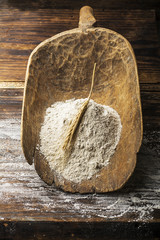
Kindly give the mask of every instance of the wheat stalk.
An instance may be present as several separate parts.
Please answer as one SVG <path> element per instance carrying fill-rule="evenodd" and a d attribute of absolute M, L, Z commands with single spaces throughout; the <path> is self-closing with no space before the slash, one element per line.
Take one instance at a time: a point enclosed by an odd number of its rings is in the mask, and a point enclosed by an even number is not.
<path fill-rule="evenodd" d="M 95 62 L 94 65 L 92 77 L 91 87 L 87 100 L 83 103 L 75 117 L 72 121 L 66 137 L 63 145 L 63 150 L 65 150 L 65 151 L 69 149 L 71 145 L 71 142 L 78 126 L 86 110 L 93 90 L 94 80 L 96 64 Z"/>

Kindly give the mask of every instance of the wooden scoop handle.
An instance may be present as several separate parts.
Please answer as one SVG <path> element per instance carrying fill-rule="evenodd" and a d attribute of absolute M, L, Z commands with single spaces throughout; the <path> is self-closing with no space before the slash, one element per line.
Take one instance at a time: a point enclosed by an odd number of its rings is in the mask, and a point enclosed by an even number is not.
<path fill-rule="evenodd" d="M 83 30 L 86 30 L 87 28 L 91 28 L 96 21 L 96 20 L 93 15 L 93 10 L 92 8 L 88 6 L 85 6 L 80 9 L 79 20 L 79 28 Z"/>

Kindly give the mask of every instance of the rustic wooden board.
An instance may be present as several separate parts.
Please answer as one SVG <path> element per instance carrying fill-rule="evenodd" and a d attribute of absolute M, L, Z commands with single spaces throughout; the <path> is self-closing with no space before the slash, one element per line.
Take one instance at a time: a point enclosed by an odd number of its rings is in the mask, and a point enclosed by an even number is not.
<path fill-rule="evenodd" d="M 5 88 L 1 88 L 0 91 L 0 119 L 7 118 L 14 118 L 16 117 L 20 118 L 22 110 L 23 91 L 23 89 L 21 88 L 16 89 L 12 88 L 12 89 Z"/>
<path fill-rule="evenodd" d="M 38 8 L 61 8 L 59 9 L 67 8 L 71 9 L 75 8 L 79 9 L 85 5 L 88 5 L 93 7 L 94 8 L 99 8 L 104 9 L 102 8 L 113 9 L 135 9 L 139 8 L 144 9 L 151 9 L 160 7 L 160 3 L 159 0 L 139 0 L 141 1 L 133 0 L 134 1 L 127 0 L 123 0 L 119 1 L 115 0 L 102 0 L 98 2 L 98 5 L 96 0 L 86 0 L 82 2 L 80 1 L 67 0 L 63 1 L 55 0 L 54 1 L 50 0 L 37 0 L 36 2 L 32 0 L 23 1 L 13 0 L 0 0 L 2 7 L 8 6 L 11 7 L 19 8 L 23 10 L 30 9 L 35 10 Z"/>
<path fill-rule="evenodd" d="M 17 89 L 11 88 L 1 88 L 0 91 L 0 118 L 7 118 L 20 117 L 22 109 L 23 89 L 24 88 L 15 88 Z M 157 127 L 160 126 L 160 92 L 157 92 L 155 87 L 155 91 L 150 92 L 150 89 L 142 92 L 141 95 L 142 103 L 142 107 L 143 119 L 144 129 L 149 128 Z M 153 125 L 154 122 L 154 127 Z"/>
<path fill-rule="evenodd" d="M 137 166 L 133 175 L 123 189 L 115 193 L 99 195 L 73 195 L 58 191 L 53 187 L 49 187 L 41 181 L 35 172 L 34 168 L 27 165 L 22 154 L 20 143 L 20 124 L 22 97 L 25 71 L 28 57 L 33 48 L 41 41 L 57 33 L 77 26 L 79 9 L 83 6 L 80 1 L 69 0 L 65 1 L 34 1 L 0 0 L 0 87 L 4 86 L 10 89 L 0 89 L 0 182 L 0 239 L 14 239 L 18 240 L 25 239 L 29 240 L 36 239 L 107 239 L 127 239 L 160 239 L 159 227 L 160 223 L 159 190 L 159 153 L 160 146 L 159 133 L 156 127 L 160 124 L 160 79 L 159 48 L 156 17 L 156 10 L 160 5 L 159 0 L 132 1 L 124 0 L 118 1 L 112 0 L 98 2 L 94 1 L 84 1 L 83 4 L 90 4 L 95 9 L 95 17 L 99 19 L 98 26 L 110 28 L 122 34 L 130 41 L 135 51 L 138 64 L 140 78 L 143 114 L 145 128 L 143 144 L 138 157 Z M 21 89 L 11 89 L 16 86 Z M 147 130 L 148 125 L 151 130 Z"/>
<path fill-rule="evenodd" d="M 83 223 L 89 223 L 98 222 L 102 223 L 109 222 L 118 224 L 122 222 L 153 223 L 160 223 L 160 206 L 159 202 L 160 194 L 159 190 L 160 182 L 160 164 L 158 156 L 159 152 L 159 145 L 160 131 L 149 131 L 144 133 L 144 138 L 140 153 L 138 155 L 137 166 L 133 175 L 125 186 L 117 192 L 106 194 L 88 194 L 82 195 L 65 193 L 57 189 L 53 186 L 48 186 L 39 178 L 34 169 L 34 167 L 27 164 L 22 153 L 20 141 L 20 118 L 0 119 L 0 201 L 0 221 L 4 222 L 3 229 L 8 229 L 12 229 L 8 222 L 35 221 L 41 222 L 45 221 L 49 221 L 53 223 L 62 222 L 76 222 L 83 226 Z M 73 229 L 75 224 L 69 228 Z M 0 233 L 2 232 L 2 228 L 0 228 Z"/>
<path fill-rule="evenodd" d="M 74 28 L 76 28 L 78 24 L 78 19 L 79 9 L 75 10 L 63 9 L 63 11 L 59 9 L 39 9 L 35 11 L 28 10 L 24 11 L 12 8 L 2 8 L 0 11 L 0 39 L 1 43 L 0 50 L 0 82 L 4 81 L 7 82 L 23 82 L 24 80 L 25 72 L 28 56 L 38 43 L 60 32 Z M 97 21 L 97 26 L 111 29 L 121 34 L 130 41 L 135 52 L 139 71 L 140 83 L 159 83 L 160 81 L 159 74 L 160 76 L 160 65 L 158 36 L 157 32 L 155 10 L 101 10 L 95 9 L 94 14 Z"/>
<path fill-rule="evenodd" d="M 28 239 L 32 239 L 33 235 L 38 236 L 42 235 L 47 237 L 43 239 L 54 239 L 57 233 L 60 237 L 58 239 L 69 239 L 73 234 L 80 237 L 78 239 L 87 239 L 87 236 L 95 236 L 90 239 L 98 239 L 98 232 L 105 240 L 106 232 L 112 236 L 116 232 L 120 232 L 124 239 L 128 236 L 125 229 L 134 233 L 131 239 L 135 239 L 139 236 L 143 236 L 144 232 L 148 238 L 160 236 L 158 230 L 160 222 L 160 206 L 159 202 L 160 194 L 159 190 L 160 182 L 159 172 L 160 168 L 159 158 L 160 154 L 160 130 L 145 130 L 143 142 L 137 161 L 137 165 L 133 175 L 125 186 L 120 191 L 107 194 L 88 194 L 84 195 L 74 194 L 69 194 L 58 190 L 53 186 L 47 186 L 38 176 L 35 171 L 33 166 L 29 166 L 26 162 L 22 153 L 20 142 L 20 122 L 22 97 L 23 89 L 2 89 L 0 92 L 0 104 L 1 108 L 0 123 L 0 186 L 0 236 L 15 236 L 15 239 L 25 239 L 26 235 Z M 71 223 L 67 226 L 65 222 Z M 63 232 L 59 231 L 63 228 Z M 84 232 L 80 230 L 83 228 Z"/>
<path fill-rule="evenodd" d="M 130 210 L 134 212 L 134 210 L 136 215 L 131 217 L 131 219 L 143 221 L 143 220 L 154 221 L 156 220 L 152 214 L 152 206 L 158 209 L 159 185 L 160 181 L 158 171 L 159 163 L 155 149 L 151 150 L 147 150 L 146 147 L 151 141 L 145 132 L 144 144 L 138 156 L 138 162 L 137 167 L 133 176 L 129 183 L 120 191 L 118 193 L 114 193 L 97 195 L 87 195 L 69 194 L 58 191 L 53 187 L 49 187 L 41 181 L 35 172 L 34 168 L 26 163 L 23 156 L 20 144 L 20 121 L 19 117 L 14 119 L 0 119 L 1 162 L 1 204 L 10 205 L 9 209 L 5 206 L 3 214 L 1 211 L 1 217 L 5 216 L 9 219 L 17 219 L 21 214 L 21 210 L 26 211 L 26 214 L 23 216 L 25 221 L 31 216 L 35 219 L 46 220 L 44 218 L 53 217 L 52 213 L 56 210 L 55 220 L 62 217 L 61 213 L 62 209 L 64 213 L 68 214 L 68 216 L 64 214 L 64 218 L 69 218 L 69 212 L 75 209 L 75 212 L 72 217 L 78 218 L 77 217 L 83 218 L 84 216 L 79 216 L 80 212 L 83 208 L 85 217 L 89 219 L 92 218 L 101 218 L 116 219 L 119 214 L 119 220 L 128 218 L 125 212 L 130 213 L 125 205 L 129 207 L 130 203 L 137 200 L 137 204 L 141 198 L 144 200 L 138 211 L 133 205 Z M 158 131 L 156 134 L 152 134 L 152 138 L 155 138 L 153 144 L 157 142 L 158 145 Z M 86 199 L 92 199 L 93 206 L 85 205 L 85 202 L 92 203 Z M 45 211 L 39 215 L 42 206 L 47 208 Z M 72 209 L 70 202 L 79 204 Z M 120 213 L 118 214 L 115 212 L 115 217 L 109 213 L 114 210 Z M 109 199 L 113 205 L 113 208 L 109 208 Z M 12 217 L 10 214 L 10 208 L 14 209 Z M 96 216 L 96 211 L 95 207 L 101 211 Z M 135 199 L 134 198 L 137 192 L 141 195 Z M 62 208 L 61 211 L 57 211 L 57 207 Z M 114 205 L 112 199 L 117 200 Z M 66 209 L 67 203 L 70 210 Z M 135 181 L 139 179 L 140 177 L 142 181 Z M 147 199 L 145 199 L 145 194 L 147 194 Z M 13 208 L 13 204 L 18 205 Z M 34 210 L 34 215 L 32 216 L 32 212 Z M 27 201 L 30 199 L 34 201 Z M 106 198 L 108 202 L 105 202 Z M 18 209 L 21 209 L 20 213 Z"/>
<path fill-rule="evenodd" d="M 29 55 L 36 45 L 45 39 L 62 31 L 76 27 L 78 22 L 78 15 L 79 9 L 75 10 L 45 9 L 40 9 L 37 7 L 36 11 L 29 9 L 26 11 L 7 7 L 0 9 L 0 38 L 1 42 L 0 49 L 0 87 L 4 87 L 8 88 L 15 87 L 23 87 L 27 62 Z M 109 28 L 114 30 L 120 33 L 130 41 L 134 49 L 138 65 L 143 112 L 144 124 L 146 119 L 148 125 L 148 123 L 160 124 L 159 104 L 160 92 L 160 67 L 159 46 L 155 10 L 114 10 L 103 10 L 97 9 L 94 11 L 97 22 L 97 26 Z"/>

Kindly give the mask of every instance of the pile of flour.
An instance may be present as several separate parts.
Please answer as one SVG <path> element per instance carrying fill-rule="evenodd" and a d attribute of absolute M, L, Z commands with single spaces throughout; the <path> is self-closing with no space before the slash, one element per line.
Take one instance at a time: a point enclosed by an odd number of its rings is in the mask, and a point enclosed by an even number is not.
<path fill-rule="evenodd" d="M 87 99 L 71 99 L 64 102 L 57 102 L 47 109 L 43 124 L 42 123 L 40 134 L 40 150 L 45 157 L 52 169 L 67 180 L 79 183 L 83 180 L 90 179 L 95 174 L 104 166 L 108 164 L 111 157 L 115 151 L 120 138 L 122 127 L 120 117 L 114 109 L 108 106 L 98 104 L 91 99 L 89 103 L 86 111 L 77 130 L 74 145 L 71 154 L 64 164 L 64 151 L 62 147 L 69 129 L 71 122 L 75 117 L 82 104 Z"/>

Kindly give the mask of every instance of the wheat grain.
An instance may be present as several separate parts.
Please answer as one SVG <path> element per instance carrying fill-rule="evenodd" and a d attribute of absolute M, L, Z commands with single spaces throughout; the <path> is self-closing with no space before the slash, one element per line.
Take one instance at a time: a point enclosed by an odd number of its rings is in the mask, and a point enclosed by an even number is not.
<path fill-rule="evenodd" d="M 82 118 L 86 110 L 90 99 L 92 94 L 94 83 L 94 79 L 95 73 L 96 63 L 94 63 L 93 73 L 92 76 L 92 80 L 91 85 L 90 92 L 87 99 L 82 105 L 75 117 L 72 121 L 68 132 L 63 145 L 63 150 L 65 150 L 66 151 L 70 149 L 72 140 L 78 126 L 79 125 Z"/>

